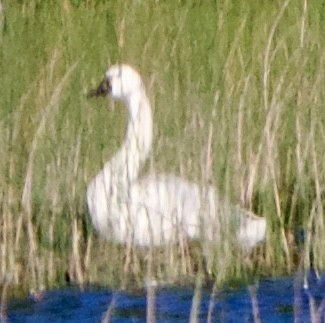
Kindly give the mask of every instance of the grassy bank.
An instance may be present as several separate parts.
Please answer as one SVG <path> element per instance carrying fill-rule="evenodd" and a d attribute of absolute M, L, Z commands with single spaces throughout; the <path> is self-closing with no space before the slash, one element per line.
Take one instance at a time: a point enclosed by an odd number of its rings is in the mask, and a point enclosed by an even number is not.
<path fill-rule="evenodd" d="M 175 173 L 198 182 L 210 182 L 216 186 L 222 198 L 246 207 L 267 218 L 269 227 L 267 242 L 256 251 L 253 260 L 259 276 L 294 271 L 299 261 L 308 267 L 310 254 L 318 269 L 324 269 L 325 251 L 323 203 L 325 176 L 323 157 L 325 153 L 324 71 L 325 55 L 325 21 L 323 3 L 318 1 L 270 1 L 259 4 L 234 4 L 228 0 L 199 2 L 91 1 L 65 0 L 54 3 L 34 0 L 30 1 L 2 1 L 0 15 L 0 147 L 1 151 L 0 170 L 0 283 L 37 288 L 63 283 L 65 271 L 77 283 L 96 282 L 117 286 L 131 280 L 142 281 L 145 262 L 142 251 L 125 249 L 103 241 L 92 231 L 85 204 L 85 186 L 117 148 L 123 137 L 126 115 L 121 104 L 115 103 L 113 112 L 109 110 L 107 100 L 87 100 L 85 93 L 99 82 L 106 67 L 115 62 L 129 63 L 141 72 L 154 110 L 155 132 L 154 151 L 146 169 Z M 193 262 L 200 259 L 200 250 L 195 246 L 190 246 L 193 257 L 186 248 L 169 247 L 154 254 L 153 269 L 160 278 L 187 278 L 193 276 Z M 226 261 L 223 267 L 220 261 L 214 273 L 220 281 L 234 277 L 242 277 L 244 270 L 239 262 Z M 298 258 L 294 234 L 298 228 L 305 232 L 304 248 Z M 225 249 L 219 251 L 218 259 L 227 259 Z"/>

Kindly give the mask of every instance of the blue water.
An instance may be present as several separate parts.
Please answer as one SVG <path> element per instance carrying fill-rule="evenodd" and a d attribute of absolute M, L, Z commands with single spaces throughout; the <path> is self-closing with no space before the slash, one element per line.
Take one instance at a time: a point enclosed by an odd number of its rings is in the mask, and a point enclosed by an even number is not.
<path fill-rule="evenodd" d="M 37 301 L 30 297 L 9 301 L 7 314 L 9 322 L 100 322 L 109 305 L 114 297 L 114 305 L 112 311 L 111 322 L 145 322 L 146 316 L 146 296 L 145 291 L 136 293 L 106 291 L 89 288 L 83 292 L 73 288 L 45 292 L 41 299 Z M 313 299 L 321 322 L 325 322 L 325 299 L 325 279 L 325 275 L 318 280 L 312 275 L 309 280 L 310 288 L 305 290 L 302 286 L 302 281 L 292 277 L 287 278 L 267 279 L 259 282 L 256 286 L 256 293 L 259 315 L 262 322 L 311 322 L 311 296 Z M 218 290 L 213 305 L 212 322 L 254 322 L 251 297 L 246 286 L 236 289 L 226 288 Z M 188 322 L 192 303 L 193 289 L 171 288 L 156 288 L 156 309 L 155 314 L 157 322 Z M 202 291 L 199 316 L 199 322 L 206 322 L 211 294 L 211 290 L 207 288 Z"/>

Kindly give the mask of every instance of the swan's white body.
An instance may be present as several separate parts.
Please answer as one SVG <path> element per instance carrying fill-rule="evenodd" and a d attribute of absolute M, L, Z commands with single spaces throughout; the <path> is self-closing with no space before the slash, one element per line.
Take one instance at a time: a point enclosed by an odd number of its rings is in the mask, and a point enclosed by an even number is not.
<path fill-rule="evenodd" d="M 113 99 L 124 100 L 128 109 L 128 123 L 124 142 L 112 159 L 105 164 L 103 169 L 92 179 L 87 188 L 87 203 L 94 227 L 106 239 L 121 243 L 132 243 L 139 246 L 157 246 L 178 241 L 183 238 L 196 239 L 202 238 L 211 241 L 217 240 L 222 226 L 220 218 L 221 208 L 213 187 L 204 188 L 173 175 L 150 176 L 139 179 L 139 174 L 141 167 L 147 158 L 152 144 L 152 118 L 150 105 L 139 74 L 128 65 L 114 65 L 106 72 L 104 80 L 95 95 L 102 95 L 109 91 Z M 239 208 L 231 207 L 234 211 L 230 212 L 229 217 L 235 218 L 237 241 L 245 248 L 251 248 L 264 239 L 266 230 L 266 220 Z"/>

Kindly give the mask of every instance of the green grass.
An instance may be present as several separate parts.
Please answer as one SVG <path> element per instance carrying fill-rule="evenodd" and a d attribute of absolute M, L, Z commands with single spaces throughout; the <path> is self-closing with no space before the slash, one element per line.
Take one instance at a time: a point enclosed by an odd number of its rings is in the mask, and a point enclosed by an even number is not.
<path fill-rule="evenodd" d="M 324 71 L 325 28 L 324 5 L 323 1 L 272 1 L 234 4 L 230 1 L 92 1 L 67 0 L 54 2 L 4 0 L 0 14 L 0 147 L 1 151 L 0 170 L 0 282 L 32 288 L 62 284 L 66 270 L 77 283 L 95 282 L 116 286 L 133 281 L 140 283 L 145 273 L 146 259 L 141 250 L 128 250 L 101 240 L 92 230 L 85 203 L 85 185 L 110 157 L 123 139 L 126 113 L 121 104 L 116 102 L 114 111 L 109 111 L 107 100 L 87 100 L 86 93 L 100 81 L 106 68 L 112 63 L 121 62 L 132 64 L 143 76 L 154 111 L 155 132 L 154 151 L 146 169 L 175 173 L 198 182 L 212 182 L 218 189 L 220 196 L 234 204 L 241 204 L 268 219 L 268 239 L 252 256 L 257 275 L 274 275 L 295 270 L 297 266 L 297 248 L 291 238 L 297 227 L 306 230 L 306 243 L 302 255 L 304 265 L 308 267 L 310 252 L 318 269 L 324 270 L 325 249 L 323 203 L 325 176 L 323 157 L 325 153 Z M 185 249 L 169 247 L 153 256 L 153 270 L 162 279 L 185 281 L 194 275 L 191 268 L 196 259 L 200 261 L 200 250 L 194 244 L 191 257 Z M 224 246 L 219 252 L 215 275 L 219 281 L 245 276 L 245 266 L 224 256 L 230 251 Z"/>

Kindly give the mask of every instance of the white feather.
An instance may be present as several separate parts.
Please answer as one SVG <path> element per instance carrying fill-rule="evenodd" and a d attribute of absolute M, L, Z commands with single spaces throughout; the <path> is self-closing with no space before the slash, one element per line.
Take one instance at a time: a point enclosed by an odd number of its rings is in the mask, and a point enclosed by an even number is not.
<path fill-rule="evenodd" d="M 128 121 L 125 139 L 120 148 L 112 158 L 105 164 L 103 168 L 90 182 L 87 189 L 87 203 L 94 227 L 106 239 L 120 243 L 132 243 L 139 246 L 158 246 L 179 241 L 184 238 L 205 240 L 211 242 L 218 241 L 226 223 L 236 223 L 236 239 L 240 246 L 249 250 L 265 238 L 266 230 L 266 222 L 265 218 L 258 217 L 250 212 L 224 203 L 220 203 L 213 187 L 201 187 L 197 184 L 172 175 L 152 175 L 139 179 L 139 173 L 151 150 L 153 131 L 151 110 L 149 101 L 139 74 L 128 65 L 113 65 L 105 74 L 105 81 L 109 92 L 114 99 L 124 101 L 128 110 Z"/>

